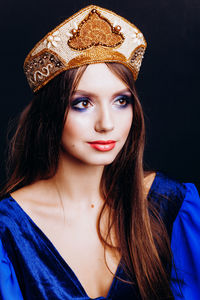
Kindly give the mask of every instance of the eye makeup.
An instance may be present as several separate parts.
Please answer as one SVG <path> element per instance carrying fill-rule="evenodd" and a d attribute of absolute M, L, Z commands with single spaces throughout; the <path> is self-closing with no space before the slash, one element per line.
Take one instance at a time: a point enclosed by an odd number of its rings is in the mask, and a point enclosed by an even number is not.
<path fill-rule="evenodd" d="M 79 111 L 83 111 L 87 110 L 91 105 L 92 107 L 92 105 L 88 98 L 86 97 L 80 97 L 78 98 L 77 98 L 71 101 L 71 108 L 74 110 Z"/>
<path fill-rule="evenodd" d="M 93 105 L 89 98 L 87 97 L 78 97 L 71 101 L 71 108 L 76 111 L 84 111 L 90 109 Z M 120 95 L 114 99 L 113 104 L 117 109 L 121 109 L 126 108 L 129 104 L 133 103 L 133 96 L 124 95 Z"/>
<path fill-rule="evenodd" d="M 132 96 L 124 95 L 120 95 L 114 102 L 116 107 L 117 105 L 119 109 L 121 109 L 125 108 L 130 104 L 133 102 L 133 98 Z"/>

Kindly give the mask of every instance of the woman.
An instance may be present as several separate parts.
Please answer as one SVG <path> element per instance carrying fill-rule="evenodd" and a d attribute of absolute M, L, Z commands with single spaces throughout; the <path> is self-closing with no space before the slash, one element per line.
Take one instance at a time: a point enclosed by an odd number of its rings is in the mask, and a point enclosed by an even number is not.
<path fill-rule="evenodd" d="M 134 85 L 146 45 L 144 38 L 136 27 L 114 13 L 96 6 L 89 6 L 68 19 L 38 43 L 25 60 L 25 71 L 30 85 L 35 93 L 31 102 L 22 113 L 19 124 L 10 146 L 9 179 L 2 194 L 4 196 L 0 203 L 0 235 L 1 241 L 0 254 L 1 264 L 0 291 L 2 299 L 169 299 L 173 299 L 173 293 L 178 296 L 182 278 L 177 267 L 177 275 L 171 274 L 171 261 L 170 238 L 174 221 L 178 224 L 173 229 L 174 235 L 179 234 L 178 219 L 183 205 L 187 206 L 187 202 L 197 203 L 198 196 L 194 185 L 175 182 L 160 173 L 143 173 L 144 123 L 142 109 Z M 126 48 L 132 38 L 135 42 L 132 49 Z M 113 17 L 117 23 L 112 25 Z"/>

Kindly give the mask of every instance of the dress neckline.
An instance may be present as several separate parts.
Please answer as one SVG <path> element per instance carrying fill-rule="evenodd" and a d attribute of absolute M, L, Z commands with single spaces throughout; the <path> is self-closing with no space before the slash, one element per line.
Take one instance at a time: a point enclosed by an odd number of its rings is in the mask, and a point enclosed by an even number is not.
<path fill-rule="evenodd" d="M 121 269 L 122 260 L 120 258 L 120 261 L 116 269 L 115 274 L 112 281 L 107 293 L 106 297 L 101 296 L 94 298 L 90 298 L 82 284 L 77 276 L 69 264 L 62 256 L 53 243 L 44 232 L 33 220 L 29 215 L 13 197 L 9 194 L 9 195 L 8 199 L 13 202 L 21 213 L 22 214 L 26 216 L 26 218 L 40 236 L 43 243 L 46 246 L 51 250 L 61 264 L 63 269 L 66 271 L 67 270 L 70 274 L 72 276 L 73 280 L 78 287 L 81 293 L 81 296 L 88 297 L 86 298 L 93 300 L 91 299 L 97 300 L 106 299 L 110 297 L 114 288 L 117 283 L 117 278 L 115 277 L 120 275 Z M 154 179 L 149 190 L 148 195 L 150 195 L 153 190 L 154 186 L 156 183 L 159 173 L 160 172 L 156 172 Z"/>

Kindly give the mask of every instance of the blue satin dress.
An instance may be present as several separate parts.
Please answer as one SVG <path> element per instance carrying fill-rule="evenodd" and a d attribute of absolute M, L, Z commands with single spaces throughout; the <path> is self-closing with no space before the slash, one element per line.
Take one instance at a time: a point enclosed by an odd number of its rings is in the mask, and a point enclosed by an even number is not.
<path fill-rule="evenodd" d="M 67 299 L 86 300 L 90 299 L 76 275 L 70 267 L 64 260 L 51 242 L 47 237 L 11 196 L 0 201 L 0 299 L 5 300 L 36 300 L 48 299 L 53 300 L 57 299 L 62 300 Z M 180 183 L 170 179 L 162 173 L 157 172 L 156 176 L 149 192 L 149 197 L 159 208 L 159 212 L 165 224 L 170 237 L 176 270 L 172 266 L 171 281 L 171 286 L 175 299 L 200 300 L 200 269 L 198 264 L 200 255 L 200 199 L 196 187 L 190 183 Z M 110 287 L 107 297 L 99 297 L 94 299 L 132 300 L 140 298 L 139 292 L 136 286 L 132 286 L 119 280 L 115 277 Z M 115 274 L 122 279 L 128 279 L 125 274 L 120 263 Z M 177 274 L 180 279 L 185 283 L 181 285 L 181 293 L 178 284 L 173 281 Z"/>

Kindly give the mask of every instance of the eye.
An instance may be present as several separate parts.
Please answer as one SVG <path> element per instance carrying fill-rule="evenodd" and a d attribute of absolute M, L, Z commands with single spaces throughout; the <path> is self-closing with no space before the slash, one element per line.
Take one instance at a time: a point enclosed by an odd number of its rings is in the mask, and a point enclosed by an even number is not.
<path fill-rule="evenodd" d="M 92 106 L 92 105 L 88 99 L 86 98 L 77 98 L 79 99 L 74 99 L 76 100 L 72 101 L 71 106 L 73 109 L 78 110 L 83 110 L 87 109 Z"/>
<path fill-rule="evenodd" d="M 131 96 L 123 95 L 121 96 L 119 96 L 117 100 L 114 101 L 115 105 L 119 106 L 120 107 L 125 107 L 131 103 L 132 96 L 131 98 Z"/>

